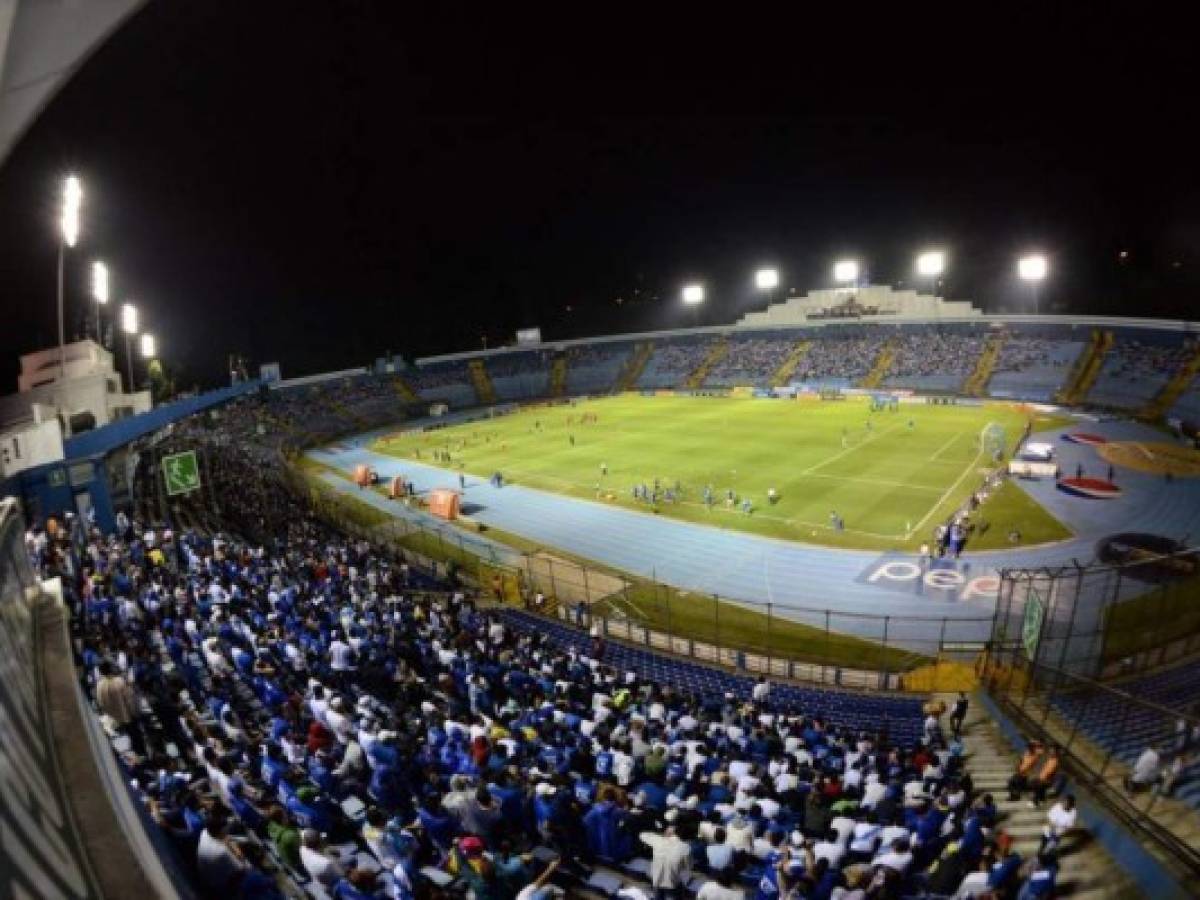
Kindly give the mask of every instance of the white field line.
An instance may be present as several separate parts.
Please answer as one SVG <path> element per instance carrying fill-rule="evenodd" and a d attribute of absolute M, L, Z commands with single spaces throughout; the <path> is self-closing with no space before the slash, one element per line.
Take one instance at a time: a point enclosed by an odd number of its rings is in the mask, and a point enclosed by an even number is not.
<path fill-rule="evenodd" d="M 958 487 L 965 478 L 975 470 L 980 459 L 983 455 L 982 447 L 970 464 L 943 494 L 920 521 L 905 535 L 906 539 L 911 539 L 913 534 L 920 531 L 929 519 L 945 501 Z"/>
<path fill-rule="evenodd" d="M 940 448 L 933 454 L 929 458 L 930 461 L 936 461 L 940 455 L 957 441 L 962 436 L 963 432 L 959 432 L 954 435 Z"/>
<path fill-rule="evenodd" d="M 875 432 L 863 440 L 808 468 L 799 472 L 801 476 L 809 475 L 859 449 L 876 439 L 881 437 L 898 429 L 902 425 L 898 424 L 890 428 Z"/>

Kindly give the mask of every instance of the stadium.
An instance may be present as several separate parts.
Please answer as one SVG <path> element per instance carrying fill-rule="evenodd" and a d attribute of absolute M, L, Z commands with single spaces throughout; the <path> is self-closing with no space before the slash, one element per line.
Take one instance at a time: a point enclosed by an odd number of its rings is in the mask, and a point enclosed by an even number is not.
<path fill-rule="evenodd" d="M 1184 318 L 1038 310 L 1038 292 L 1059 276 L 1056 258 L 1034 249 L 1003 261 L 1032 309 L 997 312 L 989 297 L 952 300 L 944 286 L 957 258 L 941 245 L 921 245 L 892 273 L 855 253 L 823 260 L 810 290 L 782 290 L 779 268 L 744 266 L 755 299 L 727 316 L 702 277 L 671 285 L 670 303 L 706 316 L 647 330 L 513 329 L 498 345 L 395 354 L 383 327 L 355 317 L 371 351 L 329 345 L 356 365 L 293 375 L 291 357 L 229 355 L 227 382 L 190 392 L 174 390 L 153 312 L 130 301 L 108 331 L 109 269 L 94 261 L 74 333 L 64 326 L 64 262 L 86 246 L 94 186 L 72 174 L 57 193 L 58 343 L 22 334 L 16 393 L 0 399 L 0 530 L 5 736 L 0 875 L 12 897 L 355 898 L 830 900 L 881 898 L 1189 897 L 1200 889 L 1200 323 Z M 34 3 L 1 20 L 0 86 L 40 65 L 48 94 L 140 5 L 111 2 L 75 19 L 68 40 Z M 22 135 L 41 104 L 0 105 L 0 135 Z M 172 341 L 204 343 L 190 322 Z"/>

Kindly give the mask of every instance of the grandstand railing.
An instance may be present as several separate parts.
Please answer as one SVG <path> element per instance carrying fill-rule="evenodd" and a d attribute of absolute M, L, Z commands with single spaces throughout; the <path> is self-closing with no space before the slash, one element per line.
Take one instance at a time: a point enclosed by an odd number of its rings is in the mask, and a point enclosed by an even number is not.
<path fill-rule="evenodd" d="M 992 621 L 991 617 L 930 617 L 854 614 L 832 609 L 772 603 L 754 606 L 716 595 L 681 590 L 649 576 L 635 576 L 585 564 L 538 548 L 518 549 L 457 525 L 438 522 L 397 501 L 394 515 L 347 496 L 287 465 L 284 477 L 291 491 L 307 501 L 316 515 L 335 527 L 445 575 L 465 579 L 497 599 L 557 618 L 611 639 L 630 642 L 708 664 L 784 678 L 859 689 L 925 692 L 973 688 L 976 663 Z"/>
<path fill-rule="evenodd" d="M 983 665 L 983 686 L 1006 714 L 1028 738 L 1061 746 L 1068 776 L 1095 797 L 1121 824 L 1143 842 L 1157 848 L 1192 884 L 1200 886 L 1200 847 L 1194 842 L 1198 812 L 1178 797 L 1182 792 L 1194 797 L 1200 762 L 1193 747 L 1185 751 L 1178 739 L 1178 727 L 1190 729 L 1200 723 L 1192 707 L 1162 704 L 1142 694 L 1153 693 L 1143 677 L 1130 686 L 1139 694 L 1031 658 L 1023 640 L 992 644 Z M 1155 745 L 1168 769 L 1178 755 L 1183 766 L 1175 777 L 1133 793 L 1125 783 L 1138 754 Z"/>

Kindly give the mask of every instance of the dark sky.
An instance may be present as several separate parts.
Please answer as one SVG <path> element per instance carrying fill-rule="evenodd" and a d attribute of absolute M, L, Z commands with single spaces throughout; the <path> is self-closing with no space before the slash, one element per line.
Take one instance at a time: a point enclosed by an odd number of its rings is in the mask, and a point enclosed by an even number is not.
<path fill-rule="evenodd" d="M 540 325 L 548 338 L 690 324 L 677 299 L 683 280 L 702 277 L 710 289 L 704 320 L 724 324 L 755 305 L 750 274 L 762 262 L 780 266 L 785 287 L 824 287 L 835 255 L 858 254 L 877 283 L 909 280 L 914 251 L 933 242 L 950 249 L 947 291 L 995 310 L 1014 309 L 1024 296 L 1011 275 L 1016 253 L 1038 247 L 1054 259 L 1044 298 L 1056 310 L 1194 318 L 1200 280 L 1199 160 L 1190 133 L 1200 77 L 1183 23 L 1129 18 L 1127 5 L 997 5 L 934 23 L 889 21 L 863 5 L 842 21 L 759 12 L 742 22 L 736 8 L 691 5 L 679 15 L 608 5 L 577 5 L 519 20 L 508 4 L 498 19 L 461 8 L 443 16 L 392 2 L 152 2 L 97 52 L 42 116 L 0 171 L 0 350 L 4 390 L 11 389 L 17 353 L 53 343 L 57 197 L 62 173 L 76 170 L 85 183 L 83 236 L 68 270 L 69 330 L 87 313 L 87 261 L 108 260 L 118 298 L 135 297 L 166 358 L 190 380 L 210 384 L 222 376 L 228 351 L 283 363 L 285 376 L 359 364 L 389 349 L 415 356 L 507 341 L 517 326 Z"/>

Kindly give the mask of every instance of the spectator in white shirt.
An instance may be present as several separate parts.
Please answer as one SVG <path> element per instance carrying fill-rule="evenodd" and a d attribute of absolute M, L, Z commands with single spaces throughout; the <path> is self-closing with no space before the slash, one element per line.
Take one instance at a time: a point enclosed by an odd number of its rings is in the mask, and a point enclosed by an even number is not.
<path fill-rule="evenodd" d="M 196 858 L 197 872 L 201 881 L 209 888 L 218 893 L 232 892 L 247 866 L 232 849 L 226 836 L 224 817 L 215 813 L 209 819 L 199 839 Z"/>
<path fill-rule="evenodd" d="M 754 703 L 761 706 L 768 701 L 771 691 L 771 684 L 767 680 L 765 676 L 760 676 L 752 689 L 752 698 Z"/>
<path fill-rule="evenodd" d="M 300 849 L 301 862 L 308 875 L 328 890 L 345 876 L 341 866 L 322 846 L 320 834 L 315 829 L 305 829 L 302 834 L 302 845 Z"/>
<path fill-rule="evenodd" d="M 903 876 L 911 865 L 913 858 L 908 841 L 904 839 L 898 839 L 888 848 L 880 853 L 873 861 L 873 865 L 886 867 Z"/>
<path fill-rule="evenodd" d="M 1057 848 L 1062 836 L 1075 827 L 1077 819 L 1077 811 L 1074 795 L 1066 794 L 1056 803 L 1052 806 L 1047 815 L 1047 824 L 1044 829 L 1039 854 L 1047 848 Z"/>

